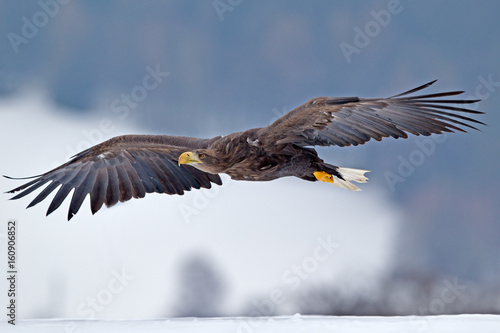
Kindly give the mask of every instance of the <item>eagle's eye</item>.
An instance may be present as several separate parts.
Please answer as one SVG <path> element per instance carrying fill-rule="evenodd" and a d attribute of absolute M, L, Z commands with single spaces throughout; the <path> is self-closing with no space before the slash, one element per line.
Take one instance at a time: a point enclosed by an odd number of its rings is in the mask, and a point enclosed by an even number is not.
<path fill-rule="evenodd" d="M 203 159 L 207 156 L 206 155 L 205 153 L 201 153 L 197 156 L 199 156 L 199 159 Z"/>

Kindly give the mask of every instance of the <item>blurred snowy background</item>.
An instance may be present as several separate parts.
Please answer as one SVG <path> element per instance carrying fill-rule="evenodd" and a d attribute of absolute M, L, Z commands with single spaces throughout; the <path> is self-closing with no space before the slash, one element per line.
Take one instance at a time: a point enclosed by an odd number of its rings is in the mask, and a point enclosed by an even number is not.
<path fill-rule="evenodd" d="M 48 201 L 25 211 L 33 195 L 18 201 L 8 201 L 9 195 L 2 194 L 0 220 L 1 267 L 5 264 L 7 219 L 18 219 L 19 265 L 19 318 L 76 318 L 131 319 L 179 316 L 322 314 L 377 315 L 457 313 L 500 313 L 500 217 L 497 171 L 500 160 L 496 130 L 500 122 L 500 42 L 498 38 L 500 3 L 489 1 L 283 1 L 92 1 L 43 0 L 37 1 L 0 1 L 0 110 L 1 174 L 17 177 L 39 174 L 62 163 L 82 149 L 121 134 L 166 134 L 208 137 L 266 125 L 293 108 L 316 96 L 386 97 L 439 78 L 430 91 L 465 90 L 467 97 L 484 99 L 474 107 L 488 113 L 476 118 L 490 125 L 472 133 L 367 143 L 363 147 L 318 149 L 322 157 L 333 164 L 372 170 L 362 192 L 353 193 L 331 186 L 287 178 L 269 183 L 234 182 L 224 177 L 224 186 L 181 196 L 152 195 L 90 215 L 87 201 L 70 223 L 65 220 L 68 200 L 51 216 L 45 217 Z M 2 193 L 18 186 L 20 182 L 0 179 Z M 1 279 L 1 293 L 5 298 L 6 280 Z"/>

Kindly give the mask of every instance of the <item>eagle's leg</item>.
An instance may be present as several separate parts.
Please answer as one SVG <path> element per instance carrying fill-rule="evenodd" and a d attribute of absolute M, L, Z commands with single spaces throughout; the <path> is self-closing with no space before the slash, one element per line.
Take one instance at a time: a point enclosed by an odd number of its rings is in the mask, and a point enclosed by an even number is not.
<path fill-rule="evenodd" d="M 320 181 L 330 183 L 334 183 L 334 179 L 332 175 L 324 171 L 317 171 L 312 174 Z"/>

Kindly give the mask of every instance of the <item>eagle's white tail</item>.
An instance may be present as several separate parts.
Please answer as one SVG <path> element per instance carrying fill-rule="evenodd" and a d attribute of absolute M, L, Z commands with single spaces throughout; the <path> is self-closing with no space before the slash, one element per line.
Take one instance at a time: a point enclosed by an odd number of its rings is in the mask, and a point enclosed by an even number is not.
<path fill-rule="evenodd" d="M 334 180 L 333 184 L 339 187 L 345 188 L 350 190 L 359 191 L 361 190 L 358 187 L 349 181 L 354 181 L 359 183 L 363 183 L 367 182 L 368 178 L 363 175 L 370 170 L 366 170 L 356 169 L 350 168 L 338 167 L 337 172 L 345 179 L 343 180 L 333 175 Z"/>

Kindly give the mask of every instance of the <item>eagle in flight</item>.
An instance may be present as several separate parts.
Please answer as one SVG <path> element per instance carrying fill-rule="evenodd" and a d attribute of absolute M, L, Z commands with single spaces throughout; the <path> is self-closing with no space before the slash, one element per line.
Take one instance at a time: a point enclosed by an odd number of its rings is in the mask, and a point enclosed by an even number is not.
<path fill-rule="evenodd" d="M 50 193 L 59 188 L 48 207 L 47 215 L 57 209 L 70 192 L 74 190 L 69 207 L 68 221 L 77 213 L 86 196 L 90 193 L 90 206 L 92 214 L 96 213 L 104 204 L 108 207 L 135 198 L 141 198 L 152 192 L 181 195 L 192 188 L 211 188 L 211 183 L 222 185 L 219 173 L 225 173 L 235 180 L 258 181 L 268 181 L 287 176 L 293 176 L 309 181 L 321 181 L 351 190 L 360 190 L 353 182 L 364 183 L 368 179 L 363 175 L 368 171 L 336 166 L 323 161 L 312 146 L 346 146 L 363 144 L 372 138 L 378 141 L 385 137 L 408 138 L 408 133 L 427 136 L 445 132 L 466 131 L 463 127 L 478 130 L 470 123 L 485 124 L 463 114 L 480 114 L 484 112 L 449 105 L 474 103 L 480 100 L 447 99 L 442 97 L 458 95 L 464 91 L 456 91 L 414 96 L 410 95 L 433 84 L 432 82 L 388 98 L 317 97 L 294 109 L 268 126 L 208 139 L 161 135 L 126 135 L 116 137 L 78 153 L 68 162 L 39 176 L 7 179 L 33 179 L 7 193 L 22 191 L 10 199 L 19 199 L 47 184 L 27 207 L 32 207 L 46 198 Z"/>

